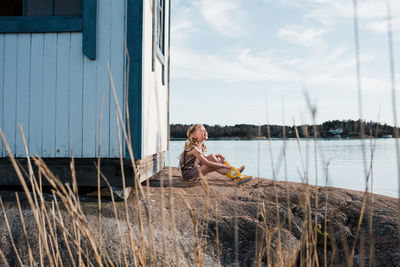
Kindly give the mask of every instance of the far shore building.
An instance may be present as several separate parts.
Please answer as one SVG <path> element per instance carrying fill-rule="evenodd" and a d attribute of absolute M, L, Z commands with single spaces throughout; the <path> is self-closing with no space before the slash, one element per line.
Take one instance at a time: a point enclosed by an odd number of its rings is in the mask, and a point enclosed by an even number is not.
<path fill-rule="evenodd" d="M 335 129 L 330 129 L 329 131 L 332 136 L 332 138 L 341 139 L 341 134 L 343 133 L 343 129 L 342 128 L 339 128 Z"/>
<path fill-rule="evenodd" d="M 123 126 L 131 132 L 134 158 L 137 162 L 140 181 L 146 180 L 164 167 L 164 154 L 168 147 L 169 123 L 169 86 L 170 0 L 51 0 L 47 1 L 31 0 L 9 0 L 0 2 L 0 126 L 14 155 L 23 163 L 26 156 L 19 128 L 21 123 L 28 144 L 29 154 L 42 157 L 66 183 L 70 180 L 69 162 L 73 156 L 76 162 L 78 186 L 97 186 L 95 165 L 98 155 L 102 158 L 102 170 L 113 185 L 121 186 L 120 153 L 117 126 L 117 112 L 107 68 L 109 64 L 122 114 Z M 19 181 L 10 168 L 8 155 L 2 142 L 0 142 L 0 185 L 18 185 Z M 133 185 L 132 170 L 129 171 L 130 158 L 125 141 L 122 136 L 122 157 L 127 167 L 127 185 Z M 99 120 L 101 119 L 101 139 L 99 133 Z M 103 111 L 100 119 L 102 102 Z M 126 115 L 129 110 L 129 121 Z"/>

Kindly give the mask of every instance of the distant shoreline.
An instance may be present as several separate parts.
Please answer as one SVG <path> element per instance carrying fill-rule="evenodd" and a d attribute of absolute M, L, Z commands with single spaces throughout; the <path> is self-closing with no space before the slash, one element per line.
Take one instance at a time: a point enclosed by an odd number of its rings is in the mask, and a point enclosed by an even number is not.
<path fill-rule="evenodd" d="M 257 140 L 259 136 L 264 140 L 268 136 L 279 139 L 286 138 L 313 138 L 315 133 L 319 139 L 361 139 L 361 136 L 368 138 L 389 138 L 395 136 L 396 132 L 400 132 L 400 128 L 395 128 L 389 125 L 371 121 L 337 120 L 332 121 L 327 121 L 317 125 L 297 125 L 292 126 L 274 125 L 263 125 L 239 124 L 231 126 L 211 125 L 203 124 L 210 138 L 214 140 Z M 182 124 L 170 124 L 170 136 L 176 138 L 186 138 L 187 131 L 190 125 Z"/>
<path fill-rule="evenodd" d="M 207 140 L 228 141 L 242 141 L 261 140 L 269 140 L 265 137 L 257 138 L 244 138 L 236 137 L 232 138 L 208 138 Z M 317 141 L 318 140 L 361 140 L 361 138 L 356 137 L 352 137 L 332 138 L 318 137 Z M 296 138 L 286 138 L 286 139 L 275 137 L 271 137 L 270 140 L 296 140 Z M 171 141 L 183 141 L 187 140 L 187 138 L 170 138 Z M 378 138 L 372 137 L 372 139 L 394 139 L 394 137 L 376 137 Z M 312 140 L 315 138 L 311 137 L 309 138 L 305 138 L 301 137 L 300 140 Z M 367 137 L 363 139 L 368 139 L 371 137 Z"/>

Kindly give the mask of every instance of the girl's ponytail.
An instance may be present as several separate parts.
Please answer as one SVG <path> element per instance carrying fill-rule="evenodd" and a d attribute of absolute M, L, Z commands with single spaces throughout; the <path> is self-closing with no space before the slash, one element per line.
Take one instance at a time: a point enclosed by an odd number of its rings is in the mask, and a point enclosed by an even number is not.
<path fill-rule="evenodd" d="M 188 128 L 187 133 L 188 140 L 185 141 L 184 148 L 186 150 L 190 148 L 194 145 L 198 145 L 198 141 L 197 140 L 193 135 L 198 128 L 204 125 L 200 124 L 194 124 Z M 205 153 L 206 149 L 206 146 L 203 142 L 202 147 L 202 148 Z"/>
<path fill-rule="evenodd" d="M 184 145 L 184 149 L 186 150 L 190 148 L 189 147 L 193 146 L 192 145 L 190 141 L 191 140 L 186 140 Z"/>

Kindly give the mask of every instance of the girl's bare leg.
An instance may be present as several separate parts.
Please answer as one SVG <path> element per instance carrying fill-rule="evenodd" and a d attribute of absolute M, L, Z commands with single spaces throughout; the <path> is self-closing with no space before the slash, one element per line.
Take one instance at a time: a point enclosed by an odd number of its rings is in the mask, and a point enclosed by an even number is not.
<path fill-rule="evenodd" d="M 226 174 L 230 167 L 228 169 L 228 165 L 226 168 L 217 168 L 217 169 L 209 167 L 205 165 L 202 165 L 200 168 L 201 173 L 204 175 L 205 175 L 211 172 L 215 171 L 221 174 Z M 211 154 L 205 157 L 212 162 L 221 163 L 223 163 L 214 156 L 216 155 Z"/>
<path fill-rule="evenodd" d="M 211 168 L 205 165 L 201 165 L 203 166 L 200 166 L 200 172 L 204 175 L 205 175 L 211 172 L 215 171 L 221 174 L 226 174 L 228 170 L 227 168 L 220 168 L 214 169 L 216 168 Z"/>
<path fill-rule="evenodd" d="M 205 157 L 207 158 L 207 159 L 214 162 L 219 163 L 224 163 L 219 160 L 218 159 L 215 155 L 211 154 Z"/>

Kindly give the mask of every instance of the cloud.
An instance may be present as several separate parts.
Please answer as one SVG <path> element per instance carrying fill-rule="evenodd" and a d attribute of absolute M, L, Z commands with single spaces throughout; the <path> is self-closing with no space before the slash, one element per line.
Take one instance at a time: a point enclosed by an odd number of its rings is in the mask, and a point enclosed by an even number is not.
<path fill-rule="evenodd" d="M 172 52 L 172 79 L 183 79 L 195 81 L 221 81 L 227 83 L 245 82 L 251 87 L 257 84 L 263 84 L 271 88 L 278 85 L 283 88 L 289 88 L 294 89 L 304 82 L 314 88 L 319 88 L 323 90 L 353 91 L 357 90 L 356 84 L 355 67 L 355 63 L 353 58 L 349 56 L 347 48 L 342 45 L 322 58 L 317 57 L 311 58 L 297 58 L 291 61 L 273 60 L 274 53 L 270 51 L 266 51 L 262 53 L 255 53 L 250 49 L 235 49 L 225 56 L 214 54 L 200 54 L 187 48 L 174 50 Z M 362 82 L 363 90 L 372 91 L 383 90 L 387 91 L 391 88 L 387 81 L 374 77 L 362 76 Z M 366 55 L 361 55 L 361 62 L 363 63 L 374 60 L 374 57 Z"/>
<path fill-rule="evenodd" d="M 208 25 L 212 27 L 216 31 L 221 34 L 228 37 L 235 38 L 241 37 L 246 34 L 246 30 L 244 26 L 245 20 L 245 16 L 238 2 L 233 0 L 200 0 L 199 6 L 201 13 Z"/>
<path fill-rule="evenodd" d="M 305 17 L 309 19 L 315 20 L 325 25 L 333 25 L 345 18 L 346 19 L 353 19 L 354 13 L 353 1 L 343 0 L 319 1 L 305 0 L 301 2 L 309 4 L 309 12 Z M 360 25 L 363 26 L 371 19 L 381 19 L 387 17 L 387 7 L 385 1 L 367 0 L 360 0 L 357 5 L 357 15 L 360 21 Z M 389 1 L 390 3 L 392 17 L 396 17 L 400 16 L 400 1 Z"/>
<path fill-rule="evenodd" d="M 228 44 L 222 50 L 227 53 L 218 53 L 210 49 L 201 49 L 192 41 L 195 33 L 204 31 L 204 26 L 199 18 L 204 16 L 205 9 L 199 10 L 199 6 L 208 4 L 209 10 L 212 14 L 222 13 L 231 15 L 233 10 L 238 7 L 236 2 L 218 1 L 216 10 L 212 8 L 215 3 L 205 0 L 199 3 L 177 8 L 175 13 L 180 15 L 175 17 L 172 24 L 171 73 L 173 79 L 181 79 L 191 81 L 199 81 L 212 83 L 216 81 L 227 83 L 244 82 L 254 85 L 261 85 L 271 88 L 290 88 L 299 87 L 299 84 L 306 83 L 315 88 L 347 90 L 356 90 L 354 49 L 352 44 L 345 41 L 338 44 L 329 43 L 324 41 L 325 35 L 329 34 L 329 30 L 322 26 L 315 26 L 310 27 L 295 25 L 289 25 L 278 30 L 277 35 L 284 40 L 310 48 L 310 54 L 299 54 L 295 57 L 281 56 L 284 51 L 278 47 L 273 50 L 258 51 L 250 46 L 244 47 L 236 43 Z M 381 90 L 389 87 L 387 82 L 383 78 L 362 76 L 363 90 Z M 372 62 L 380 57 L 367 54 L 362 51 L 360 58 L 361 63 Z M 307 4 L 318 5 L 323 1 L 311 1 Z M 215 26 L 216 31 L 228 26 L 219 27 Z M 210 14 L 208 24 L 212 19 Z M 331 5 L 327 1 L 324 5 Z"/>
<path fill-rule="evenodd" d="M 184 107 L 180 114 L 196 101 L 207 102 L 210 106 L 223 104 L 219 103 L 221 96 L 231 99 L 236 99 L 252 108 L 239 110 L 240 119 L 257 118 L 256 112 L 249 111 L 258 105 L 254 99 L 260 95 L 262 90 L 267 91 L 272 106 L 277 105 L 280 111 L 282 95 L 290 105 L 291 110 L 284 110 L 288 117 L 298 116 L 299 106 L 293 107 L 292 103 L 303 103 L 302 92 L 303 84 L 312 97 L 317 99 L 320 107 L 319 113 L 324 119 L 331 119 L 337 116 L 357 117 L 357 87 L 353 33 L 353 6 L 351 0 L 285 0 L 279 1 L 263 0 L 269 4 L 255 6 L 243 0 L 198 0 L 192 1 L 178 0 L 173 2 L 171 53 L 171 64 L 172 92 L 176 93 L 172 106 Z M 360 54 L 364 112 L 366 118 L 377 119 L 375 106 L 380 101 L 384 103 L 390 101 L 390 78 L 387 61 L 387 44 L 379 40 L 386 38 L 387 21 L 385 1 L 365 0 L 358 0 L 358 13 L 361 45 Z M 400 36 L 396 31 L 400 29 L 400 2 L 391 1 L 392 7 L 394 38 Z M 264 35 L 263 26 L 258 21 L 269 12 L 276 12 L 268 22 L 268 32 Z M 400 76 L 396 75 L 396 88 L 400 88 Z M 228 113 L 238 111 L 228 106 L 224 106 Z M 276 121 L 281 119 L 281 115 L 271 112 Z M 388 118 L 390 112 L 382 110 L 382 117 Z M 217 117 L 210 115 L 210 120 L 221 123 Z M 204 114 L 198 114 L 198 118 L 204 121 Z M 224 123 L 228 122 L 230 118 L 224 118 Z M 294 44 L 288 46 L 287 42 Z"/>
<path fill-rule="evenodd" d="M 323 58 L 323 62 L 332 62 L 338 59 L 342 56 L 347 52 L 349 48 L 347 44 L 343 43 L 344 44 L 341 44 L 335 48 L 327 55 Z"/>
<path fill-rule="evenodd" d="M 387 34 L 388 28 L 388 20 L 386 19 L 382 19 L 380 20 L 376 20 L 367 24 L 367 28 L 377 33 L 382 33 Z M 400 17 L 396 17 L 391 20 L 391 25 L 392 31 L 395 31 L 400 29 Z"/>
<path fill-rule="evenodd" d="M 312 73 L 306 74 L 306 79 L 309 85 L 311 85 L 315 87 L 319 87 L 323 90 L 332 89 L 338 92 L 342 92 L 346 91 L 349 92 L 357 90 L 356 78 L 353 73 L 347 74 L 343 74 L 339 75 L 334 73 L 320 72 L 321 73 L 310 74 Z M 390 84 L 386 81 L 377 78 L 369 77 L 362 77 L 362 91 L 385 91 L 387 92 L 390 88 Z"/>
<path fill-rule="evenodd" d="M 198 26 L 194 22 L 196 17 L 196 13 L 194 12 L 192 8 L 181 6 L 178 8 L 173 8 L 172 13 L 173 11 L 173 20 L 171 24 L 171 34 L 173 41 L 178 44 L 182 43 L 189 39 L 191 35 L 198 32 Z"/>
<path fill-rule="evenodd" d="M 352 20 L 354 13 L 353 1 L 349 0 L 284 0 L 280 1 L 264 0 L 268 5 L 273 5 L 290 6 L 305 11 L 304 19 L 315 22 L 318 22 L 325 26 L 333 26 L 343 22 L 343 19 Z M 360 22 L 360 26 L 373 31 L 380 33 L 386 32 L 385 22 L 387 17 L 387 10 L 386 1 L 368 0 L 359 0 L 357 3 L 357 15 Z M 391 15 L 393 18 L 393 23 L 398 30 L 398 28 L 400 13 L 400 1 L 395 0 L 389 1 Z"/>
<path fill-rule="evenodd" d="M 326 34 L 326 29 L 318 27 L 302 27 L 295 25 L 290 25 L 292 26 L 287 26 L 283 28 L 279 29 L 277 35 L 281 38 L 292 43 L 299 44 L 308 47 L 312 47 L 325 46 L 322 36 Z"/>
<path fill-rule="evenodd" d="M 250 49 L 233 49 L 232 53 L 228 53 L 226 56 L 214 54 L 201 54 L 188 48 L 171 50 L 172 64 L 172 72 L 173 78 L 181 78 L 191 80 L 218 80 L 229 83 L 236 82 L 245 81 L 253 83 L 271 81 L 291 80 L 295 74 L 280 67 L 278 63 L 271 62 L 269 57 L 270 53 L 266 52 L 258 54 L 254 54 Z"/>

